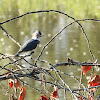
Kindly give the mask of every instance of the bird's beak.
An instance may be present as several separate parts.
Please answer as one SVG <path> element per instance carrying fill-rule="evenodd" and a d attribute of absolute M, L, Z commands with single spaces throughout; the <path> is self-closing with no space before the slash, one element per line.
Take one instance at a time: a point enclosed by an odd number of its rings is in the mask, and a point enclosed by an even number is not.
<path fill-rule="evenodd" d="M 42 37 L 46 35 L 44 34 L 42 35 L 39 36 Z"/>

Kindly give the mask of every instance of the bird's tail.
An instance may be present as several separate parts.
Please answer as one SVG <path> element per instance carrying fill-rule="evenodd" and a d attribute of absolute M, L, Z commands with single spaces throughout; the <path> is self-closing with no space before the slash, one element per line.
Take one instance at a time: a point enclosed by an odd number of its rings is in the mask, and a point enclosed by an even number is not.
<path fill-rule="evenodd" d="M 18 51 L 14 56 L 14 57 L 18 57 L 21 52 L 22 51 Z"/>

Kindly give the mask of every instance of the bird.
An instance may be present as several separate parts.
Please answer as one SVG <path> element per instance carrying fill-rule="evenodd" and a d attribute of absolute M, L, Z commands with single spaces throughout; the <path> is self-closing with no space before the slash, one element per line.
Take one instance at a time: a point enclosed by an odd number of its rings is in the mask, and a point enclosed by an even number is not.
<path fill-rule="evenodd" d="M 41 34 L 43 33 L 40 32 L 40 30 L 36 30 L 32 35 L 32 38 L 29 40 L 24 44 L 23 44 L 19 50 L 14 56 L 15 57 L 19 56 L 20 53 L 30 51 L 34 51 L 32 50 L 36 49 L 37 46 L 40 42 L 40 37 L 45 36 Z"/>

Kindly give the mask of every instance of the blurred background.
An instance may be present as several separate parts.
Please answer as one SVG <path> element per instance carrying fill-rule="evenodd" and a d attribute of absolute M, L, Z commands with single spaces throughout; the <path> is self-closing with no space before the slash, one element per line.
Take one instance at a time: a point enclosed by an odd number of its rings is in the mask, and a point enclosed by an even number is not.
<path fill-rule="evenodd" d="M 40 10 L 51 10 L 49 9 L 58 10 L 64 12 L 78 20 L 81 19 L 91 18 L 100 19 L 100 0 L 0 0 L 0 22 L 2 22 L 14 17 L 21 15 L 27 12 L 35 11 Z M 46 34 L 44 35 L 46 36 L 41 38 L 41 42 L 39 46 L 35 51 L 35 52 L 33 56 L 35 59 L 39 54 L 44 45 L 57 33 L 65 26 L 73 21 L 73 20 L 63 15 L 57 13 L 51 12 L 47 13 L 36 13 L 30 14 L 15 20 L 9 22 L 2 25 L 5 28 L 8 33 L 12 35 L 15 40 L 22 44 L 26 41 L 31 38 L 32 32 L 38 29 L 43 33 L 41 34 Z M 90 63 L 92 59 L 88 48 L 87 42 L 82 31 L 80 27 L 77 23 L 75 23 L 70 26 L 66 28 L 63 32 L 53 40 L 44 51 L 42 57 L 41 55 L 40 59 L 49 61 L 50 63 L 54 64 L 63 62 L 67 62 L 67 57 L 69 57 L 77 61 L 83 62 L 85 61 Z M 100 28 L 100 22 L 89 21 L 85 21 L 81 23 L 89 39 L 91 45 L 91 49 L 96 59 L 100 60 L 100 55 L 99 57 L 100 51 L 100 44 L 99 46 L 100 40 L 100 34 L 99 36 Z M 13 55 L 19 50 L 19 46 L 17 45 L 6 36 L 4 32 L 0 29 L 0 53 Z M 67 73 L 73 75 L 79 79 L 80 77 L 81 71 L 80 73 L 81 67 L 79 66 L 67 66 L 62 68 L 60 66 L 58 69 Z M 26 99 L 27 100 L 29 100 L 29 96 L 31 100 L 37 100 L 41 94 L 40 94 L 35 90 L 32 89 L 28 87 L 26 87 L 27 92 Z M 72 79 L 68 77 L 65 77 L 65 81 L 70 85 L 72 89 L 78 89 L 77 82 Z M 35 87 L 40 88 L 42 84 L 38 84 L 34 81 L 30 79 L 25 78 L 24 80 L 27 81 L 28 79 L 28 83 L 34 86 Z M 6 90 L 4 89 L 0 94 L 0 98 L 3 98 L 0 100 L 6 100 L 10 96 L 5 96 Z M 45 67 L 50 68 L 46 64 L 38 62 L 38 66 Z M 83 80 L 82 81 L 85 86 L 87 86 L 87 80 L 85 76 L 83 76 Z M 9 62 L 9 60 L 5 61 L 1 60 L 0 63 L 3 66 Z M 7 87 L 7 81 L 4 81 L 0 83 L 3 84 L 6 89 Z M 27 67 L 28 65 L 23 61 L 21 61 L 22 64 Z M 95 70 L 95 74 L 99 74 L 100 72 L 99 70 Z M 34 61 L 33 61 L 28 58 L 26 59 L 32 63 L 34 63 Z M 60 91 L 60 96 L 63 97 L 63 93 L 64 92 Z M 100 89 L 95 95 L 96 98 L 99 92 L 100 94 Z M 69 95 L 67 100 L 72 100 Z M 91 71 L 86 74 L 89 76 Z M 49 87 L 51 91 L 54 89 Z M 1 86 L 0 88 L 0 92 L 2 90 Z M 49 81 L 51 80 L 48 77 Z"/>

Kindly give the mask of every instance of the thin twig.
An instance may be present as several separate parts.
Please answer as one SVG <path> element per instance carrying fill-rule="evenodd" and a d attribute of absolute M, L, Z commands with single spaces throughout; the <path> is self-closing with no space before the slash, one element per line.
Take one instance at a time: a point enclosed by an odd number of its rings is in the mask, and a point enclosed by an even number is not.
<path fill-rule="evenodd" d="M 9 38 L 20 47 L 21 47 L 21 44 L 16 41 L 5 29 L 1 26 L 0 27 L 6 34 L 8 38 Z"/>

